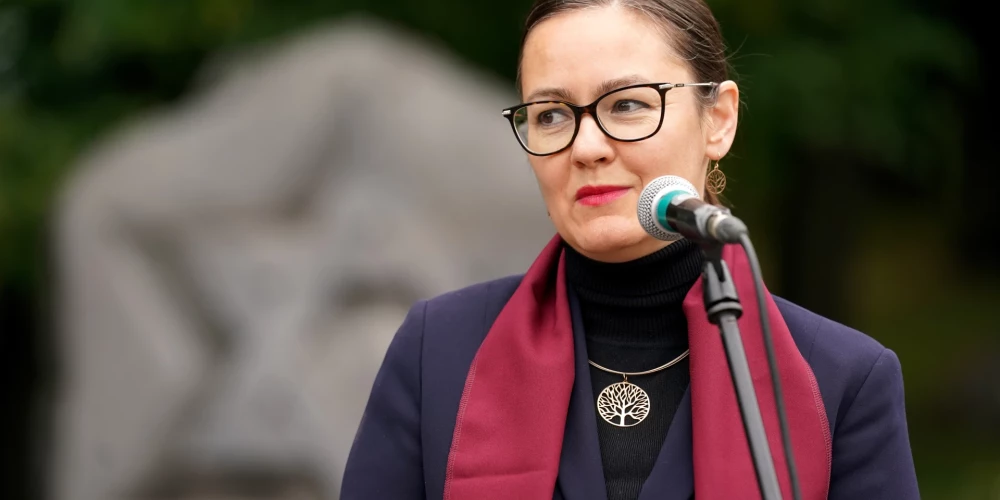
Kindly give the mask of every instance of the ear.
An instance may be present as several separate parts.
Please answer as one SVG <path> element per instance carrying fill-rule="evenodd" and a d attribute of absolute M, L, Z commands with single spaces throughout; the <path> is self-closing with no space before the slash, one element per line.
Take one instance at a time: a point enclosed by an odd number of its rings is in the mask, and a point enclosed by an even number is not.
<path fill-rule="evenodd" d="M 734 140 L 737 127 L 739 104 L 739 89 L 734 81 L 725 81 L 718 86 L 715 105 L 707 110 L 706 148 L 707 154 L 716 161 L 726 155 L 731 147 Z"/>

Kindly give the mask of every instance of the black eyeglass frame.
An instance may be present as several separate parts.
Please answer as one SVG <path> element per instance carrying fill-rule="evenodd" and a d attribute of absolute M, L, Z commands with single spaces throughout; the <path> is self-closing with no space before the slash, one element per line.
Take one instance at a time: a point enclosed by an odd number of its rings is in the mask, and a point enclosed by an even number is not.
<path fill-rule="evenodd" d="M 647 83 L 631 85 L 611 90 L 600 96 L 590 104 L 582 106 L 559 100 L 545 100 L 519 104 L 502 110 L 502 116 L 506 117 L 519 144 L 529 154 L 542 157 L 557 154 L 569 148 L 574 143 L 579 131 L 584 112 L 590 114 L 600 129 L 607 137 L 620 142 L 638 142 L 649 138 L 657 134 L 661 127 L 665 113 L 665 93 L 673 88 L 690 87 L 706 87 L 717 88 L 719 84 L 715 82 L 697 83 L 667 83 Z M 606 97 L 614 93 L 634 88 L 653 88 L 658 91 L 661 101 L 661 112 L 657 126 L 654 131 L 643 137 L 635 139 L 620 139 L 611 134 L 605 127 L 597 113 L 597 104 Z M 563 104 L 573 111 L 575 121 L 573 135 L 565 146 L 555 151 L 548 153 L 536 153 L 532 151 L 525 145 L 518 132 L 514 121 L 514 117 L 517 111 L 530 105 L 552 103 Z"/>

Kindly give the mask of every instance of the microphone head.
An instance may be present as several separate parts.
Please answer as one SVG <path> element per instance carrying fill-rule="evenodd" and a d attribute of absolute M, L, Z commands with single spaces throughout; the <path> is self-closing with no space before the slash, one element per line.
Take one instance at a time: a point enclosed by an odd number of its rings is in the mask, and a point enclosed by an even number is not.
<path fill-rule="evenodd" d="M 640 194 L 637 211 L 640 224 L 646 232 L 655 238 L 666 241 L 680 240 L 683 236 L 661 222 L 661 216 L 656 212 L 664 210 L 663 216 L 665 221 L 665 207 L 661 206 L 664 197 L 670 193 L 678 194 L 682 193 L 685 195 L 700 198 L 697 191 L 691 183 L 682 177 L 671 175 L 665 175 L 650 181 Z"/>

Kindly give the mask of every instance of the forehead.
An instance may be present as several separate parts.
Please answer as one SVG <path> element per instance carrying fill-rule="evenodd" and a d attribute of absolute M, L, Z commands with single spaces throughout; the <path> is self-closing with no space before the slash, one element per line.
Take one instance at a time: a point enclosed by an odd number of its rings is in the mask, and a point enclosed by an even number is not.
<path fill-rule="evenodd" d="M 528 35 L 523 52 L 520 71 L 522 96 L 527 98 L 540 89 L 561 88 L 579 104 L 597 98 L 602 82 L 636 74 L 647 81 L 688 82 L 690 73 L 687 66 L 676 55 L 669 43 L 666 34 L 651 21 L 632 11 L 618 7 L 602 7 L 575 10 L 559 14 L 536 25 Z"/>

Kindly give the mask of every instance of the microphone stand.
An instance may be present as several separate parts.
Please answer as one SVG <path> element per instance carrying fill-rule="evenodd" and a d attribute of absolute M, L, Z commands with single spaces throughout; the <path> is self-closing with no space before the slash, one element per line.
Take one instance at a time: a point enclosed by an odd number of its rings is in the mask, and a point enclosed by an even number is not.
<path fill-rule="evenodd" d="M 742 418 L 763 500 L 778 500 L 782 498 L 773 460 L 770 450 L 737 321 L 743 312 L 733 279 L 722 257 L 723 244 L 704 240 L 701 244 L 705 258 L 703 288 L 706 311 L 709 321 L 719 327 Z"/>

